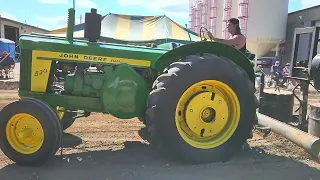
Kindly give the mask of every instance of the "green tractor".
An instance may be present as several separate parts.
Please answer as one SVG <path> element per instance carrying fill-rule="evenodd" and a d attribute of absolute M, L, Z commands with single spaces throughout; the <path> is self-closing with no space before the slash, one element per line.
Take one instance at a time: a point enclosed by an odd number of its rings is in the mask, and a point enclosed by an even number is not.
<path fill-rule="evenodd" d="M 256 122 L 256 110 L 258 102 L 255 96 L 255 74 L 249 58 L 233 47 L 221 43 L 208 41 L 188 42 L 174 48 L 145 47 L 119 44 L 112 44 L 97 42 L 100 37 L 101 15 L 97 14 L 95 9 L 86 14 L 85 36 L 86 40 L 73 39 L 74 15 L 74 9 L 69 9 L 69 17 L 67 34 L 66 38 L 53 37 L 44 35 L 24 35 L 20 37 L 21 61 L 19 94 L 21 98 L 3 108 L 0 114 L 0 148 L 8 158 L 20 165 L 41 165 L 55 155 L 61 145 L 63 130 L 71 126 L 75 119 L 89 116 L 92 111 L 111 115 L 124 120 L 137 117 L 147 126 L 139 133 L 164 153 L 178 161 L 193 163 L 203 163 L 225 161 L 238 151 L 250 136 L 253 126 Z"/>

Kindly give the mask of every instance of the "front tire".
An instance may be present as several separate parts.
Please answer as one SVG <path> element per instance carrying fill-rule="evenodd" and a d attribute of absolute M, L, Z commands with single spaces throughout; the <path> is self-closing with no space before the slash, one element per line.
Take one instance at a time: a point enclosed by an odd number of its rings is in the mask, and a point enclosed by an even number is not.
<path fill-rule="evenodd" d="M 0 141 L 0 148 L 7 157 L 18 164 L 23 165 L 29 165 L 33 166 L 42 165 L 52 157 L 53 157 L 61 145 L 62 137 L 62 129 L 57 115 L 51 107 L 45 103 L 39 100 L 31 98 L 24 98 L 7 105 L 0 113 L 0 134 L 1 132 Z"/>
<path fill-rule="evenodd" d="M 154 142 L 158 143 L 166 153 L 175 159 L 181 161 L 196 163 L 200 163 L 225 161 L 238 151 L 248 138 L 255 122 L 257 103 L 254 84 L 243 69 L 227 58 L 217 56 L 210 54 L 204 54 L 201 56 L 189 56 L 176 63 L 171 64 L 163 75 L 159 76 L 154 84 L 154 90 L 150 93 L 148 101 L 148 108 L 146 113 L 147 125 Z"/>

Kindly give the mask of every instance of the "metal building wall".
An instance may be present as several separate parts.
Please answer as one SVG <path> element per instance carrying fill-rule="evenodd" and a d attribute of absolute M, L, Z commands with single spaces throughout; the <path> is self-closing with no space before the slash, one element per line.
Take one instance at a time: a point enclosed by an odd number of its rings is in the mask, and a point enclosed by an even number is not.
<path fill-rule="evenodd" d="M 286 40 L 284 44 L 285 51 L 282 57 L 284 63 L 290 62 L 291 58 L 294 34 L 294 29 L 296 28 L 311 27 L 309 26 L 319 25 L 320 27 L 320 6 L 316 6 L 314 7 L 294 12 L 288 14 L 288 18 L 286 36 Z M 299 46 L 298 57 L 298 61 L 306 59 L 310 48 L 309 43 L 310 38 L 305 35 L 301 37 L 301 42 Z M 318 51 L 320 54 L 320 49 L 318 45 Z"/>

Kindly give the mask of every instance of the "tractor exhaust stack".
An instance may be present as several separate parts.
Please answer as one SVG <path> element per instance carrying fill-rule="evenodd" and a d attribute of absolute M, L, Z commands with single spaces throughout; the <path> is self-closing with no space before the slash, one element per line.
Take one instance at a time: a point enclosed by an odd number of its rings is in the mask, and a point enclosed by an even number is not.
<path fill-rule="evenodd" d="M 96 42 L 100 39 L 101 33 L 101 24 L 102 16 L 99 14 L 97 14 L 97 10 L 93 8 L 92 8 L 90 13 L 86 13 L 85 16 L 85 25 L 84 34 L 84 38 L 88 39 L 89 42 Z"/>
<path fill-rule="evenodd" d="M 75 10 L 74 8 L 70 8 L 68 11 L 68 21 L 67 32 L 66 39 L 71 43 L 73 40 L 74 27 L 75 23 Z"/>

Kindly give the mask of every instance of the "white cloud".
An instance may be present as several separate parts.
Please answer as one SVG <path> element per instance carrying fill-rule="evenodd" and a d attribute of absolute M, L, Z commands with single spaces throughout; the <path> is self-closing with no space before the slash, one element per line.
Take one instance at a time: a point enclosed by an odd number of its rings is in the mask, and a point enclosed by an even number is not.
<path fill-rule="evenodd" d="M 38 0 L 39 2 L 49 4 L 67 4 L 68 2 L 68 0 Z"/>
<path fill-rule="evenodd" d="M 38 20 L 39 21 L 41 22 L 41 26 L 45 27 L 49 27 L 51 28 L 47 28 L 51 30 L 60 28 L 67 27 L 67 20 L 68 22 L 67 16 L 57 16 L 55 17 L 36 17 Z M 75 24 L 79 24 L 80 22 L 80 18 L 76 18 L 75 23 Z"/>
<path fill-rule="evenodd" d="M 123 6 L 138 5 L 138 6 L 146 4 L 148 1 L 146 0 L 117 0 L 120 5 Z"/>
<path fill-rule="evenodd" d="M 188 17 L 188 13 L 189 1 L 187 0 L 138 0 L 117 0 L 118 4 L 122 6 L 141 6 L 147 10 L 153 12 L 164 14 L 165 14 L 172 17 L 186 18 Z"/>
<path fill-rule="evenodd" d="M 313 0 L 301 0 L 302 8 L 308 8 L 313 6 L 320 5 L 319 1 Z"/>
<path fill-rule="evenodd" d="M 16 21 L 17 21 L 17 17 L 14 15 L 10 13 L 6 12 L 0 12 L 1 17 L 2 17 Z"/>
<path fill-rule="evenodd" d="M 91 0 L 76 0 L 76 6 L 90 8 L 96 8 L 97 7 L 96 3 L 95 3 Z"/>
<path fill-rule="evenodd" d="M 80 7 L 91 8 L 95 8 L 97 7 L 96 3 L 95 3 L 91 0 L 75 0 L 75 2 L 76 6 Z M 72 4 L 72 0 L 38 0 L 39 2 L 47 4 L 66 4 L 70 2 L 70 4 Z"/>

